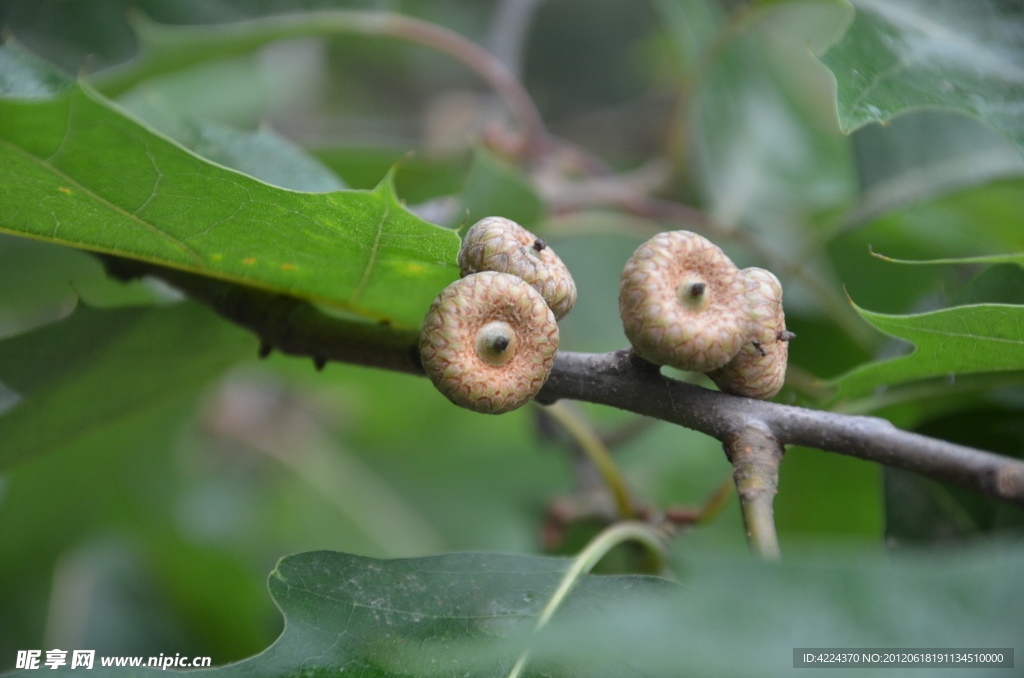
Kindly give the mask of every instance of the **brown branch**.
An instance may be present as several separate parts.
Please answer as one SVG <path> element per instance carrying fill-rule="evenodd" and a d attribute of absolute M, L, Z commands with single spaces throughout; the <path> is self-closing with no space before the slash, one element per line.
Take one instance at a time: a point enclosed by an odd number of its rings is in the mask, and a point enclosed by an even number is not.
<path fill-rule="evenodd" d="M 727 445 L 753 430 L 764 432 L 781 445 L 792 444 L 848 455 L 957 484 L 1001 500 L 1024 505 L 1024 461 L 903 431 L 884 419 L 827 412 L 734 396 L 666 377 L 656 366 L 637 357 L 630 348 L 603 354 L 559 352 L 549 379 L 536 399 L 545 405 L 564 398 L 601 404 L 684 426 L 716 438 Z M 230 320 L 257 333 L 266 349 L 272 348 L 292 355 L 312 357 L 317 364 L 330 360 L 423 375 L 417 351 L 418 337 L 414 331 L 398 331 L 388 326 L 327 317 L 306 303 L 288 297 L 128 260 L 102 257 L 112 275 L 125 279 L 153 273 Z"/>
<path fill-rule="evenodd" d="M 840 414 L 744 398 L 710 390 L 663 376 L 657 367 L 639 358 L 629 348 L 606 354 L 559 353 L 551 376 L 538 397 L 543 402 L 567 398 L 603 404 L 674 423 L 702 432 L 724 442 L 752 427 L 764 426 L 779 443 L 805 446 L 852 456 L 954 483 L 996 498 L 1024 505 L 1024 461 L 900 430 L 884 419 Z"/>
<path fill-rule="evenodd" d="M 319 368 L 329 360 L 420 375 L 424 374 L 418 354 L 418 331 L 398 330 L 387 325 L 336 318 L 325 315 L 311 305 L 287 296 L 136 261 L 97 254 L 110 275 L 121 280 L 128 280 L 146 275 L 155 275 L 229 320 L 254 332 L 261 340 L 260 356 L 264 357 L 272 350 L 295 356 L 310 357 Z"/>

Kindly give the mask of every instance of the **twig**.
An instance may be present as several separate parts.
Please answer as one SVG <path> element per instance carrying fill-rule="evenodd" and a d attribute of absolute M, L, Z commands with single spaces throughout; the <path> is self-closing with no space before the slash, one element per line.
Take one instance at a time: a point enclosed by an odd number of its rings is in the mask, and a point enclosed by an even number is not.
<path fill-rule="evenodd" d="M 1024 505 L 1024 461 L 904 431 L 884 419 L 827 412 L 734 396 L 662 376 L 659 368 L 637 357 L 630 348 L 603 354 L 559 352 L 549 379 L 536 399 L 546 405 L 563 398 L 605 405 L 666 421 L 702 432 L 726 443 L 749 428 L 766 429 L 779 444 L 799 445 L 852 456 L 960 485 L 995 498 Z M 303 301 L 128 260 L 104 258 L 111 273 L 124 279 L 147 274 L 157 275 L 230 320 L 257 333 L 265 347 L 320 360 L 332 360 L 422 375 L 415 332 L 398 332 L 389 327 L 328 318 Z"/>
<path fill-rule="evenodd" d="M 634 506 L 624 476 L 604 443 L 585 420 L 562 403 L 553 403 L 544 409 L 575 441 L 601 474 L 608 489 L 613 495 L 620 517 L 624 519 L 635 517 Z"/>
<path fill-rule="evenodd" d="M 157 276 L 194 299 L 208 306 L 227 319 L 252 331 L 261 339 L 260 357 L 266 357 L 273 349 L 289 355 L 308 357 L 320 366 L 327 361 L 336 361 L 420 375 L 424 374 L 419 361 L 417 331 L 404 331 L 380 324 L 344 320 L 327 316 L 311 305 L 286 296 L 171 269 L 104 255 L 97 255 L 110 275 L 121 280 L 128 280 L 146 275 Z"/>
<path fill-rule="evenodd" d="M 135 61 L 95 74 L 94 83 L 101 91 L 111 96 L 125 91 L 143 80 L 212 59 L 255 49 L 272 41 L 288 38 L 348 34 L 372 35 L 397 38 L 438 50 L 456 59 L 475 72 L 501 96 L 514 116 L 524 137 L 524 148 L 527 158 L 538 159 L 547 156 L 549 145 L 546 129 L 534 102 L 512 71 L 499 59 L 479 45 L 456 32 L 426 21 L 395 13 L 336 10 L 260 18 L 222 25 L 177 27 L 157 24 L 136 14 L 133 21 L 145 49 Z"/>
<path fill-rule="evenodd" d="M 725 442 L 750 427 L 765 427 L 779 443 L 805 446 L 852 456 L 954 483 L 996 498 L 1024 505 L 1024 461 L 904 431 L 884 419 L 840 414 L 739 397 L 707 389 L 663 376 L 657 367 L 639 358 L 629 348 L 607 354 L 559 353 L 552 374 L 538 398 L 542 403 L 567 398 L 602 404 L 675 423 L 704 433 Z"/>
<path fill-rule="evenodd" d="M 545 0 L 499 0 L 493 14 L 489 38 L 487 42 L 491 52 L 500 59 L 518 76 L 522 70 L 522 56 L 532 18 L 537 8 Z"/>
<path fill-rule="evenodd" d="M 728 499 L 732 493 L 733 484 L 730 479 L 726 479 L 701 506 L 695 516 L 693 521 L 695 525 L 702 525 L 710 523 L 719 515 L 726 505 Z"/>
<path fill-rule="evenodd" d="M 746 532 L 751 549 L 763 558 L 769 560 L 778 560 L 781 556 L 774 521 L 773 500 L 777 490 L 780 463 L 785 449 L 764 426 L 750 426 L 725 441 L 724 446 L 727 456 L 734 467 L 734 479 L 739 495 Z"/>
<path fill-rule="evenodd" d="M 644 434 L 656 424 L 657 420 L 646 417 L 638 416 L 616 428 L 610 429 L 599 434 L 602 441 L 609 450 L 614 453 L 617 448 L 628 443 Z"/>

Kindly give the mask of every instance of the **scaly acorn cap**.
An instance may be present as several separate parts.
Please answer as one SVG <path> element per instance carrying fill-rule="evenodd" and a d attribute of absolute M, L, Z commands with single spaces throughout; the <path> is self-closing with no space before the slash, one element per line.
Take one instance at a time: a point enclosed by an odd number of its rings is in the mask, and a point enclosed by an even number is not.
<path fill-rule="evenodd" d="M 776 276 L 767 270 L 756 268 L 747 268 L 740 272 L 747 285 L 747 296 L 752 333 L 735 357 L 723 367 L 707 374 L 722 391 L 758 399 L 770 399 L 778 393 L 784 384 L 788 357 L 788 341 L 796 336 L 786 331 L 785 320 L 782 303 L 782 287 Z"/>
<path fill-rule="evenodd" d="M 639 357 L 659 365 L 668 365 L 684 370 L 707 372 L 721 368 L 737 354 L 750 333 L 745 284 L 737 268 L 721 249 L 700 235 L 685 230 L 659 233 L 639 247 L 626 264 L 621 280 L 619 304 L 625 333 Z"/>
<path fill-rule="evenodd" d="M 561 319 L 570 311 L 578 297 L 575 282 L 563 262 L 545 242 L 512 220 L 493 216 L 484 218 L 472 226 L 465 235 L 458 257 L 462 277 L 483 271 L 494 271 L 512 274 L 524 280 L 538 291 L 553 311 L 556 319 Z"/>
<path fill-rule="evenodd" d="M 499 414 L 513 410 L 533 399 L 545 383 L 552 368 L 559 341 L 559 330 L 553 313 L 539 293 L 523 280 L 510 274 L 489 271 L 469 275 L 449 285 L 436 298 L 424 320 L 420 340 L 420 355 L 424 369 L 436 387 L 455 404 L 482 413 Z"/>

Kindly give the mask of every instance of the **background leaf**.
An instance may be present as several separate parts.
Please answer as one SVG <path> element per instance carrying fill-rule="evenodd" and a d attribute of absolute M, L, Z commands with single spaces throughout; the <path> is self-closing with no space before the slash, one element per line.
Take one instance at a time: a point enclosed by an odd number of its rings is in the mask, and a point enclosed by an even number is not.
<path fill-rule="evenodd" d="M 0 46 L 0 93 L 6 96 L 25 99 L 46 98 L 72 85 L 72 80 L 57 68 L 45 61 L 37 58 L 15 44 L 13 40 L 6 40 L 3 46 Z"/>
<path fill-rule="evenodd" d="M 683 675 L 792 676 L 792 647 L 825 647 L 841 638 L 846 647 L 878 647 L 889 641 L 899 647 L 959 646 L 1013 647 L 1024 616 L 1024 593 L 1020 548 L 995 546 L 972 553 L 855 557 L 837 565 L 810 554 L 771 568 L 751 561 L 688 559 L 688 586 L 674 588 L 662 580 L 633 576 L 586 576 L 535 645 L 525 676 L 676 676 Z M 245 662 L 208 671 L 212 676 L 293 676 L 326 671 L 357 670 L 376 676 L 506 676 L 535 618 L 566 564 L 566 560 L 485 554 L 454 554 L 420 559 L 379 561 L 340 553 L 314 552 L 284 558 L 271 577 L 270 588 L 288 621 L 283 635 L 268 651 Z M 157 670 L 93 669 L 94 675 L 157 675 Z"/>
<path fill-rule="evenodd" d="M 1000 304 L 982 304 L 952 308 L 916 315 L 900 316 L 875 313 L 858 308 L 859 313 L 884 333 L 912 342 L 916 348 L 911 354 L 904 357 L 873 363 L 856 369 L 833 382 L 839 387 L 839 398 L 847 398 L 865 394 L 880 386 L 945 375 L 953 379 L 955 375 L 964 373 L 1024 369 L 1024 306 Z"/>
<path fill-rule="evenodd" d="M 850 555 L 845 562 L 828 561 L 791 547 L 786 563 L 768 568 L 756 563 L 695 557 L 686 559 L 687 585 L 653 603 L 640 597 L 624 600 L 614 613 L 588 619 L 568 616 L 554 626 L 535 655 L 557 666 L 576 666 L 582 675 L 600 676 L 631 675 L 667 678 L 682 675 L 719 676 L 793 676 L 792 649 L 796 647 L 823 647 L 841 637 L 843 647 L 876 647 L 886 642 L 898 647 L 949 646 L 970 640 L 984 646 L 1014 646 L 1022 617 L 1019 548 L 1002 549 L 997 546 L 971 553 L 946 552 L 921 554 Z M 606 664 L 620 657 L 632 658 L 632 674 Z M 870 671 L 844 670 L 844 675 L 872 675 Z"/>
<path fill-rule="evenodd" d="M 997 537 L 1017 537 L 1024 533 L 1024 509 L 946 484 L 896 469 L 885 469 L 885 537 L 890 546 L 931 546 L 976 541 Z M 919 433 L 1019 458 L 1024 447 L 1024 431 L 1017 411 L 990 399 L 975 398 L 960 411 L 944 413 L 923 422 L 915 428 Z"/>
<path fill-rule="evenodd" d="M 976 115 L 1018 145 L 1024 149 L 1024 62 L 1021 58 L 1021 48 L 1024 43 L 1024 18 L 1012 4 L 979 0 L 967 3 L 949 0 L 852 0 L 858 14 L 845 36 L 822 58 L 838 80 L 838 101 L 841 126 L 848 132 L 870 122 L 883 122 L 906 110 L 918 107 L 950 108 Z"/>
<path fill-rule="evenodd" d="M 859 204 L 843 219 L 849 227 L 860 225 L 892 211 L 933 200 L 953 192 L 1024 174 L 1024 158 L 1017 147 L 978 119 L 950 110 L 920 109 L 907 111 L 883 125 L 867 125 L 850 134 L 862 191 Z"/>
<path fill-rule="evenodd" d="M 489 215 L 501 215 L 513 220 L 529 229 L 534 227 L 543 211 L 543 205 L 527 176 L 517 168 L 499 159 L 485 149 L 476 149 L 460 197 L 464 212 L 457 215 L 457 223 L 465 222 L 469 226 Z"/>
<path fill-rule="evenodd" d="M 150 278 L 124 283 L 108 277 L 101 262 L 87 253 L 74 249 L 0 234 L 0 338 L 12 336 L 65 317 L 73 311 L 80 300 L 87 306 L 98 308 L 146 305 L 181 301 L 181 294 L 162 283 Z"/>
<path fill-rule="evenodd" d="M 519 651 L 514 645 L 502 651 L 503 659 L 482 662 L 464 654 L 476 642 L 492 648 L 496 639 L 527 635 L 570 562 L 566 559 L 467 553 L 403 560 L 381 560 L 322 550 L 285 557 L 270 576 L 270 591 L 287 619 L 284 633 L 266 652 L 245 662 L 213 670 L 216 675 L 261 676 L 294 676 L 327 672 L 371 672 L 375 676 L 443 675 L 470 670 L 474 676 L 506 676 Z M 585 576 L 563 604 L 565 612 L 597 614 L 622 596 L 664 591 L 670 585 L 664 580 L 638 576 Z M 154 670 L 98 667 L 92 670 L 98 675 L 152 675 Z"/>
<path fill-rule="evenodd" d="M 80 307 L 69 320 L 0 342 L 0 382 L 19 396 L 0 418 L 0 468 L 7 468 L 33 455 L 44 454 L 77 438 L 94 436 L 123 421 L 192 397 L 221 371 L 242 358 L 254 355 L 257 340 L 243 330 L 222 322 L 209 311 L 193 304 L 180 304 L 165 309 L 103 311 Z"/>

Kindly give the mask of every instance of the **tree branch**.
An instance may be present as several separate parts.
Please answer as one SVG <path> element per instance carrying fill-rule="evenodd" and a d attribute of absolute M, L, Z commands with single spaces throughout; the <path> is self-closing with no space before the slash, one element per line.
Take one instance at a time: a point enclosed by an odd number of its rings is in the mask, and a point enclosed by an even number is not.
<path fill-rule="evenodd" d="M 544 0 L 499 0 L 496 6 L 491 20 L 490 35 L 486 43 L 490 51 L 504 63 L 517 77 L 521 75 L 524 47 L 527 39 L 531 21 L 536 10 Z"/>
<path fill-rule="evenodd" d="M 752 550 L 763 558 L 769 560 L 779 560 L 780 549 L 774 522 L 773 501 L 778 486 L 779 468 L 785 449 L 764 426 L 751 426 L 724 441 L 725 453 L 734 467 L 734 479 L 739 495 L 748 542 Z"/>
<path fill-rule="evenodd" d="M 843 454 L 922 474 L 935 479 L 954 483 L 996 498 L 1024 505 L 1024 461 L 900 430 L 885 419 L 846 415 L 745 398 L 714 391 L 663 376 L 657 367 L 639 358 L 629 348 L 605 354 L 558 353 L 552 374 L 538 397 L 543 403 L 567 398 L 602 404 L 671 422 L 702 432 L 724 442 L 752 427 L 764 426 L 779 443 L 805 446 Z"/>
<path fill-rule="evenodd" d="M 782 445 L 799 445 L 861 458 L 960 485 L 1001 500 L 1024 505 L 1024 461 L 904 431 L 881 418 L 840 414 L 751 399 L 718 392 L 663 376 L 657 366 L 638 358 L 630 348 L 603 354 L 559 352 L 549 379 L 536 399 L 544 405 L 565 398 L 605 405 L 684 426 L 716 438 L 727 446 L 751 430 L 760 431 Z M 422 375 L 416 331 L 400 331 L 384 325 L 328 317 L 306 302 L 281 295 L 129 260 L 101 256 L 110 274 L 123 280 L 152 273 L 229 319 L 259 335 L 264 350 L 275 349 L 291 355 L 312 357 L 317 364 L 331 360 Z"/>

